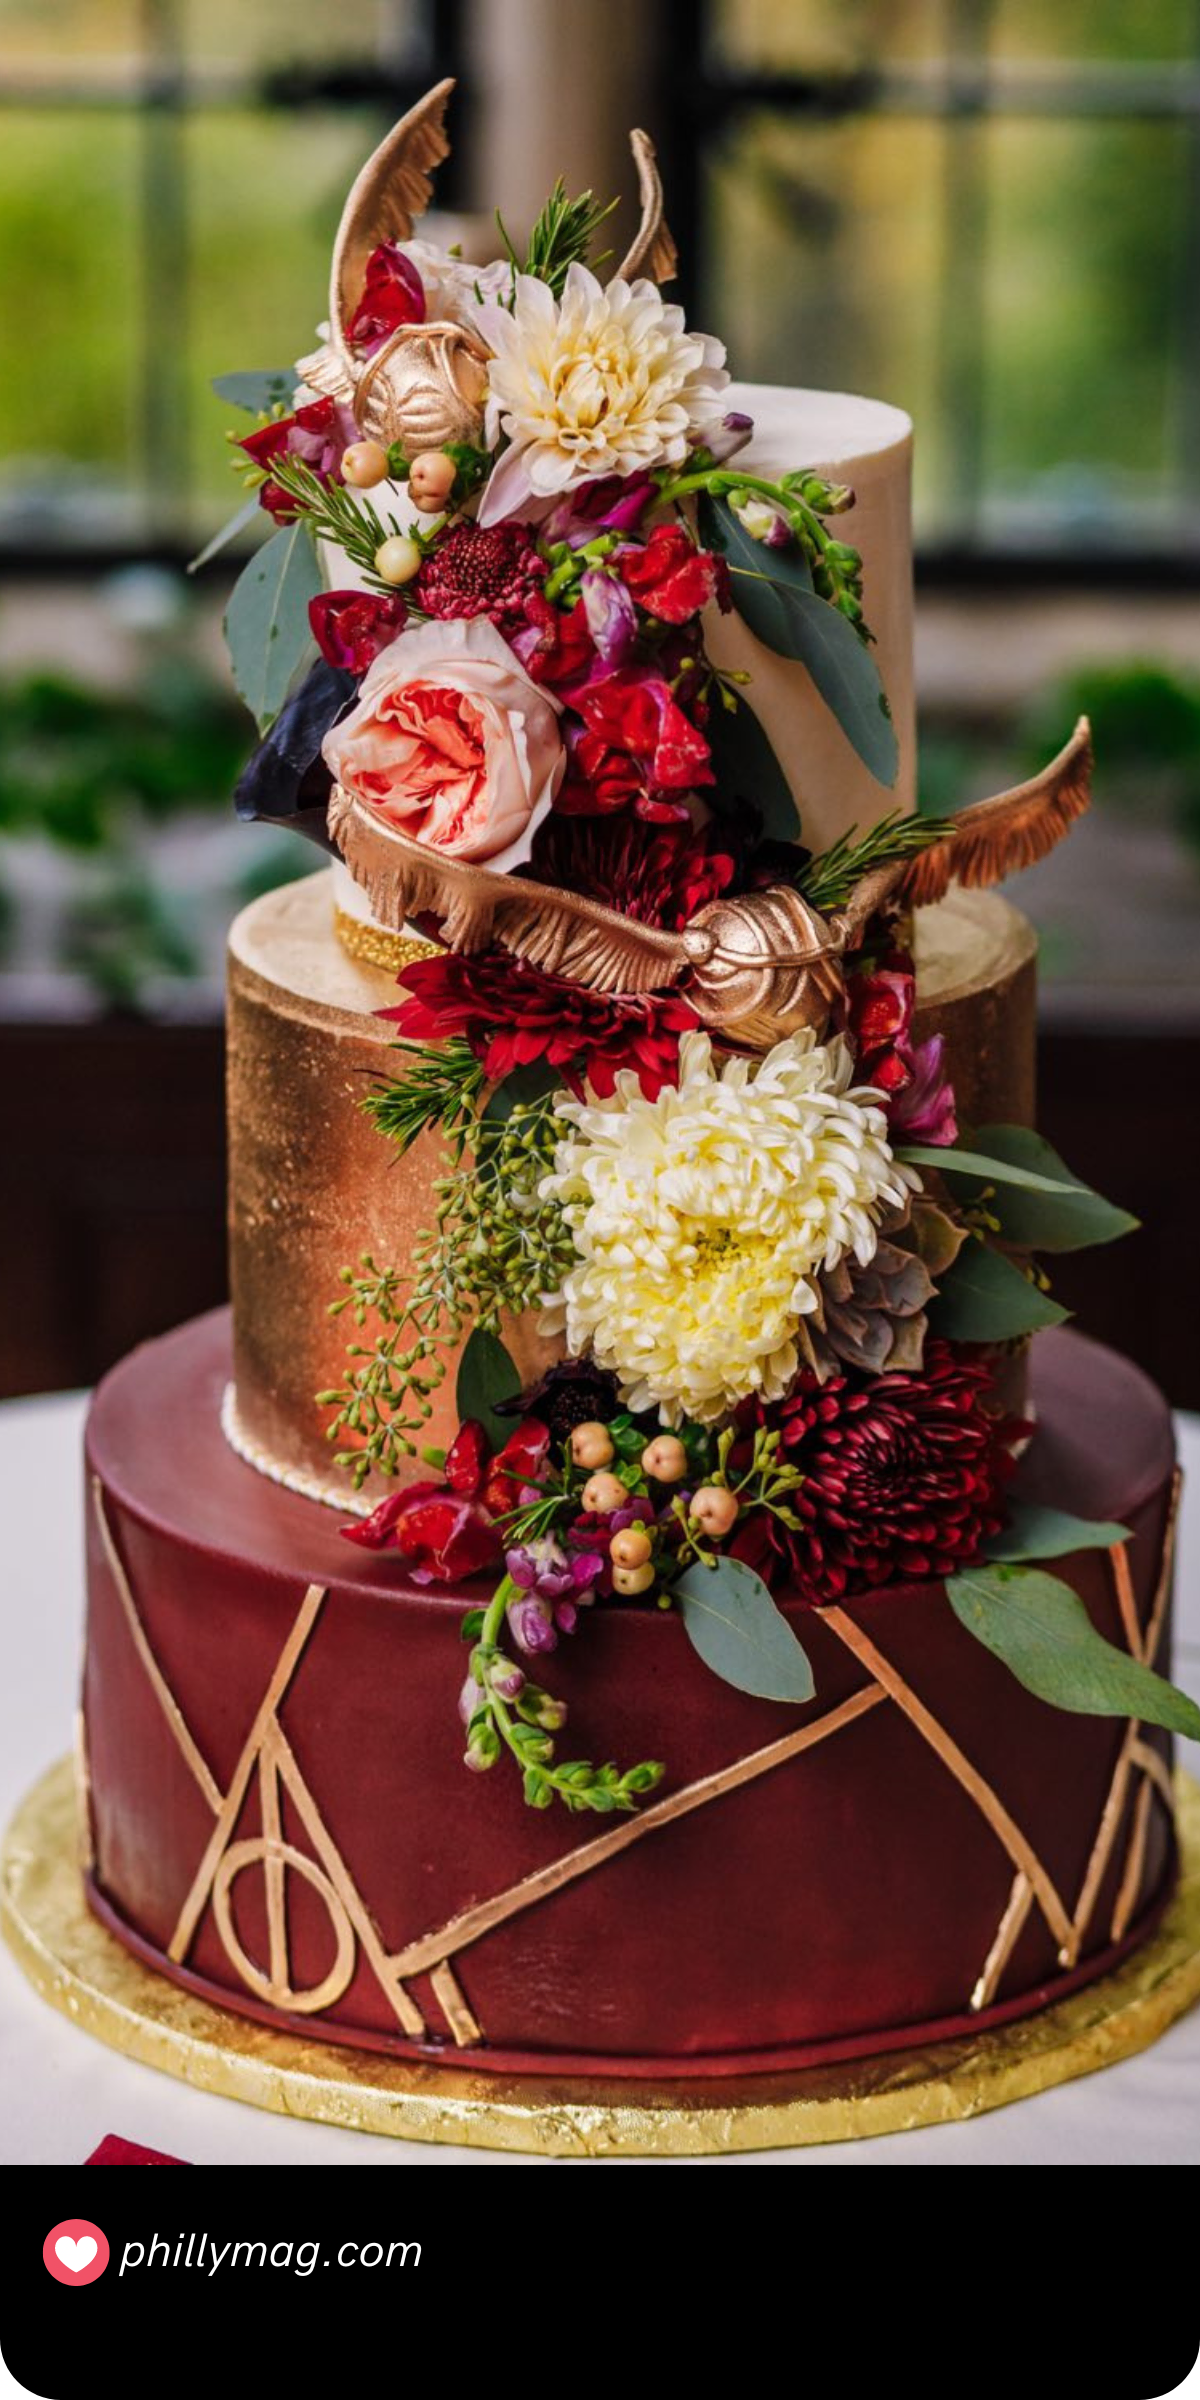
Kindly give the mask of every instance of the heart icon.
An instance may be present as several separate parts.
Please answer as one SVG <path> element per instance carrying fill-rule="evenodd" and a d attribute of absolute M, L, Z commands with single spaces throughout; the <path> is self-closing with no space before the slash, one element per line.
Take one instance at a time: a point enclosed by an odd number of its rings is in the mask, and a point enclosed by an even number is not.
<path fill-rule="evenodd" d="M 62 2236 L 54 2243 L 55 2254 L 61 2264 L 74 2273 L 82 2273 L 97 2255 L 98 2245 L 92 2236 L 86 2235 L 76 2239 L 70 2236 Z"/>

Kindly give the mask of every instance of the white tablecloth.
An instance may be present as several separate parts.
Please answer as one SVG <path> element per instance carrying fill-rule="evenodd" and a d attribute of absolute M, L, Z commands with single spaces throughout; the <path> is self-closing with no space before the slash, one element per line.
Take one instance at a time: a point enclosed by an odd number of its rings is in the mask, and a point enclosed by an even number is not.
<path fill-rule="evenodd" d="M 199 2164 L 547 2164 L 351 2135 L 318 2125 L 285 2120 L 195 2091 L 112 2052 L 78 2031 L 36 1998 L 5 1949 L 0 1948 L 0 2154 L 10 2163 L 68 2163 L 83 2160 L 109 2130 Z M 79 1456 L 85 1400 L 69 1395 L 0 1405 L 0 1542 L 3 1558 L 5 1672 L 0 1697 L 0 1817 L 5 1823 L 21 1795 L 70 1744 L 82 1625 L 82 1482 Z M 1191 2163 L 1200 2155 L 1200 2010 L 1195 2010 L 1148 2052 L 1112 2069 L 975 2121 L 885 2139 L 765 2155 L 756 2162 L 813 2165 Z M 1185 1501 L 1180 1559 L 1177 1676 L 1200 1699 L 1200 1419 L 1181 1426 L 1183 1457 L 1192 1466 L 1190 1511 Z"/>

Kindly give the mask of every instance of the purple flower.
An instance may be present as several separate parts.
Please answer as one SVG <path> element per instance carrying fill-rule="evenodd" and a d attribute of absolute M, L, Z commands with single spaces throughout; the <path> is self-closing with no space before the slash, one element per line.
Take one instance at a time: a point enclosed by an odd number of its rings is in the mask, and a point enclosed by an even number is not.
<path fill-rule="evenodd" d="M 722 464 L 746 446 L 752 437 L 754 429 L 754 419 L 741 412 L 729 412 L 723 419 L 720 428 L 708 437 L 704 445 L 715 463 Z"/>
<path fill-rule="evenodd" d="M 503 1700 L 517 1700 L 524 1688 L 526 1679 L 523 1671 L 501 1653 L 489 1667 L 489 1681 L 492 1689 Z"/>
<path fill-rule="evenodd" d="M 771 548 L 791 545 L 793 537 L 787 518 L 780 508 L 759 494 L 748 492 L 732 492 L 729 497 L 730 508 L 745 532 L 762 545 Z"/>
<path fill-rule="evenodd" d="M 460 1718 L 464 1726 L 468 1726 L 485 1698 L 484 1689 L 474 1677 L 468 1674 L 459 1696 L 458 1707 Z"/>
<path fill-rule="evenodd" d="M 576 1627 L 578 1606 L 589 1602 L 604 1566 L 601 1557 L 566 1551 L 551 1535 L 527 1545 L 514 1547 L 505 1555 L 509 1577 L 518 1587 L 518 1597 L 509 1602 L 506 1615 L 515 1642 L 528 1656 L 554 1649 L 559 1633 L 571 1633 Z"/>
<path fill-rule="evenodd" d="M 628 479 L 605 477 L 582 484 L 556 504 L 539 528 L 545 543 L 564 541 L 575 549 L 603 531 L 628 531 L 636 528 L 657 488 L 648 474 L 640 474 Z"/>
<path fill-rule="evenodd" d="M 911 1053 L 911 1077 L 894 1099 L 889 1110 L 891 1131 L 937 1147 L 954 1144 L 958 1133 L 954 1092 L 944 1068 L 944 1037 L 937 1033 Z"/>
<path fill-rule="evenodd" d="M 637 611 L 632 596 L 618 576 L 598 568 L 588 568 L 581 578 L 580 587 L 588 629 L 598 654 L 608 668 L 623 665 L 631 654 L 637 632 Z"/>

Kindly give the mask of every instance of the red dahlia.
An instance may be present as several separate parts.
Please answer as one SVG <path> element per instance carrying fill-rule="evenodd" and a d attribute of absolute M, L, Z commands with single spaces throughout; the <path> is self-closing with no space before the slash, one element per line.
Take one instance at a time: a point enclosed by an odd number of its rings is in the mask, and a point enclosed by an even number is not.
<path fill-rule="evenodd" d="M 547 570 L 527 526 L 507 523 L 483 530 L 472 524 L 460 525 L 430 552 L 412 585 L 415 599 L 428 616 L 439 619 L 488 618 L 497 625 L 513 619 L 525 620 L 527 601 L 541 590 Z"/>
<path fill-rule="evenodd" d="M 497 948 L 467 957 L 448 952 L 405 968 L 397 980 L 410 996 L 397 1007 L 379 1012 L 411 1040 L 433 1042 L 463 1035 L 491 1080 L 498 1081 L 517 1067 L 544 1060 L 578 1096 L 586 1079 L 600 1097 L 612 1095 L 618 1070 L 632 1067 L 647 1099 L 678 1080 L 678 1041 L 699 1022 L 692 1009 L 674 995 L 606 996 L 549 975 Z"/>
<path fill-rule="evenodd" d="M 817 1607 L 884 1585 L 941 1578 L 978 1560 L 984 1542 L 1003 1522 L 1003 1492 L 1013 1470 L 1012 1445 L 1027 1428 L 1014 1421 L 1000 1422 L 984 1411 L 992 1380 L 989 1367 L 958 1358 L 945 1341 L 931 1341 L 921 1372 L 898 1372 L 861 1380 L 838 1376 L 821 1385 L 806 1371 L 789 1399 L 768 1409 L 752 1402 L 742 1413 L 746 1433 L 765 1423 L 781 1432 L 780 1458 L 801 1471 L 804 1481 L 788 1502 L 801 1523 L 793 1530 L 765 1512 L 755 1512 L 730 1547 L 772 1581 L 787 1580 L 803 1600 Z"/>
<path fill-rule="evenodd" d="M 712 835 L 698 835 L 689 820 L 650 829 L 626 817 L 581 819 L 550 816 L 535 837 L 531 868 L 539 880 L 598 900 L 638 922 L 663 930 L 678 931 L 729 887 L 734 871 L 734 859 L 713 845 Z"/>

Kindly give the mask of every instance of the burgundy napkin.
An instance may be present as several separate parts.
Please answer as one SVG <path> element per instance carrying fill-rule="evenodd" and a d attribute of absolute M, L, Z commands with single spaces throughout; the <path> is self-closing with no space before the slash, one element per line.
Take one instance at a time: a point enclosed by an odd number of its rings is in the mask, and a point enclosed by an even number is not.
<path fill-rule="evenodd" d="M 97 2148 L 84 2163 L 91 2164 L 184 2164 L 189 2163 L 145 2147 L 110 2133 L 104 2137 Z"/>

